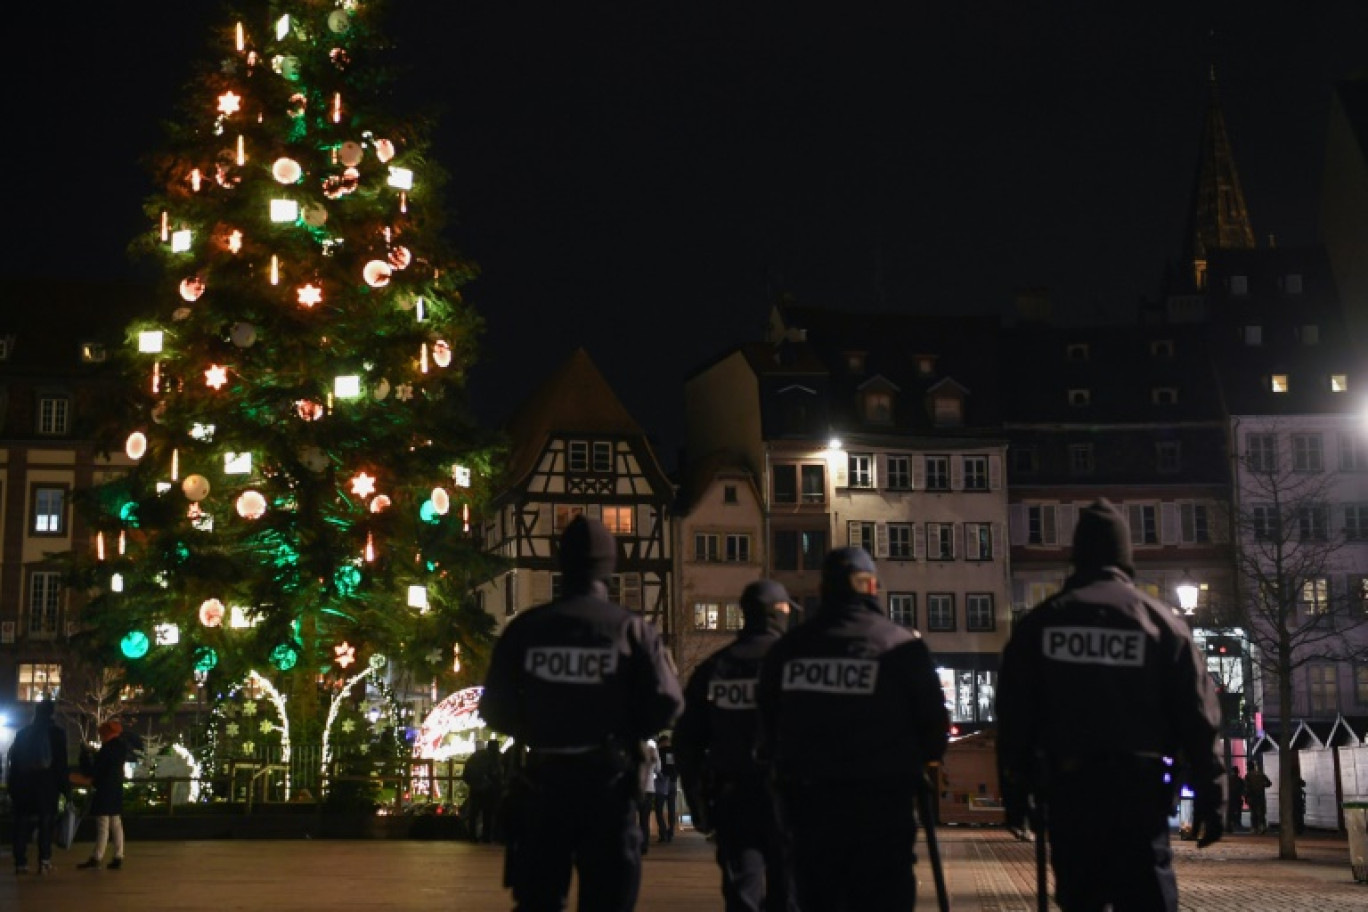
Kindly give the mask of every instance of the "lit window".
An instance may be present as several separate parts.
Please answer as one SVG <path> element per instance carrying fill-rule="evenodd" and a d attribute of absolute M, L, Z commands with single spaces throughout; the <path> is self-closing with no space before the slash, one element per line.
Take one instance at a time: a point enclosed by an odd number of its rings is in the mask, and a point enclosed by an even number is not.
<path fill-rule="evenodd" d="M 628 504 L 620 506 L 603 506 L 601 519 L 608 531 L 616 535 L 632 535 L 634 531 L 634 508 Z"/>
<path fill-rule="evenodd" d="M 699 630 L 719 630 L 721 619 L 721 606 L 717 603 L 695 602 L 694 607 L 694 629 Z"/>
<path fill-rule="evenodd" d="M 96 363 L 105 362 L 107 355 L 106 349 L 103 344 L 90 342 L 81 343 L 80 349 L 81 361 L 84 363 Z"/>
<path fill-rule="evenodd" d="M 1332 392 L 1339 393 L 1348 391 L 1348 383 L 1347 374 L 1332 374 L 1330 377 L 1330 387 Z"/>
<path fill-rule="evenodd" d="M 744 614 L 739 603 L 727 603 L 724 607 L 724 626 L 727 631 L 739 631 L 744 625 Z"/>
<path fill-rule="evenodd" d="M 1271 378 L 1270 385 L 1271 391 L 1275 393 L 1287 393 L 1289 390 L 1289 378 L 1287 374 L 1274 374 Z"/>
<path fill-rule="evenodd" d="M 916 368 L 918 376 L 923 377 L 929 377 L 934 374 L 935 366 L 935 358 L 930 356 L 921 356 L 916 359 Z"/>
<path fill-rule="evenodd" d="M 585 513 L 587 508 L 583 505 L 559 504 L 554 506 L 553 523 L 553 534 L 563 532 L 576 517 Z"/>
<path fill-rule="evenodd" d="M 873 456 L 869 454 L 859 454 L 853 453 L 848 456 L 848 487 L 853 488 L 870 488 L 874 487 L 873 468 Z"/>
<path fill-rule="evenodd" d="M 40 487 L 34 489 L 32 532 L 36 534 L 60 535 L 65 531 L 65 489 L 56 487 Z"/>
<path fill-rule="evenodd" d="M 60 695 L 62 671 L 60 664 L 29 663 L 19 663 L 17 668 L 18 674 L 18 686 L 17 701 L 22 702 L 37 702 L 43 699 L 56 700 Z"/>

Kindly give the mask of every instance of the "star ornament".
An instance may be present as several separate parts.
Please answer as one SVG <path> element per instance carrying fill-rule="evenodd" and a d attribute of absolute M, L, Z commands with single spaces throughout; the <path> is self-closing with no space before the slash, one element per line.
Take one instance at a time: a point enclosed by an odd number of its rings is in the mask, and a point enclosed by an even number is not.
<path fill-rule="evenodd" d="M 229 722 L 225 727 L 225 733 L 231 737 L 235 737 L 239 734 L 240 728 L 237 722 Z"/>
<path fill-rule="evenodd" d="M 355 648 L 345 641 L 334 647 L 335 659 L 338 665 L 344 669 L 348 667 L 356 661 L 355 654 Z"/>
<path fill-rule="evenodd" d="M 225 93 L 218 98 L 218 112 L 224 115 L 229 116 L 239 112 L 241 104 L 241 97 L 230 91 Z"/>
<path fill-rule="evenodd" d="M 258 708 L 256 702 L 245 702 L 242 707 L 242 712 L 244 716 L 256 716 Z"/>
<path fill-rule="evenodd" d="M 353 733 L 356 727 L 355 721 L 351 719 L 345 719 L 340 724 L 341 730 L 345 733 Z"/>
<path fill-rule="evenodd" d="M 352 493 L 359 497 L 365 498 L 373 494 L 376 490 L 375 485 L 376 479 L 365 472 L 360 472 L 351 479 L 351 489 Z"/>
<path fill-rule="evenodd" d="M 259 724 L 259 729 L 262 734 L 270 734 L 274 729 L 274 723 L 269 720 L 264 720 Z"/>
<path fill-rule="evenodd" d="M 227 373 L 226 368 L 218 365 L 213 365 L 204 372 L 207 385 L 216 390 L 220 389 L 227 383 Z"/>
<path fill-rule="evenodd" d="M 298 303 L 302 306 L 307 308 L 311 308 L 321 303 L 323 295 L 322 289 L 318 286 L 313 284 L 309 284 L 299 288 L 297 294 Z"/>

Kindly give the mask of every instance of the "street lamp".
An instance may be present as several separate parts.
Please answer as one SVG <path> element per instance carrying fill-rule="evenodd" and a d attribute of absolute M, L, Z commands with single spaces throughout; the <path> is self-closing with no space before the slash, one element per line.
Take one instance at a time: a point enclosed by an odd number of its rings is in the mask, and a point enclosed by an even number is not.
<path fill-rule="evenodd" d="M 1180 606 L 1186 616 L 1193 616 L 1197 607 L 1200 590 L 1198 585 L 1189 581 L 1185 581 L 1176 586 L 1176 591 Z"/>

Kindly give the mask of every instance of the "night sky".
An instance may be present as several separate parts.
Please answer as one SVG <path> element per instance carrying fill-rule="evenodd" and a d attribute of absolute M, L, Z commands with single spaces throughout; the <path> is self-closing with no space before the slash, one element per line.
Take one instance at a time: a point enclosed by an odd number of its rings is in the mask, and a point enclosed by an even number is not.
<path fill-rule="evenodd" d="M 417 72 L 404 88 L 443 106 L 434 152 L 451 174 L 449 233 L 483 273 L 466 291 L 489 325 L 472 389 L 478 414 L 496 423 L 575 346 L 583 344 L 672 465 L 681 438 L 682 378 L 714 354 L 758 335 L 775 294 L 834 308 L 1008 313 L 1017 287 L 1046 286 L 1063 320 L 1128 319 L 1142 297 L 1155 297 L 1164 268 L 1181 250 L 1212 63 L 1256 234 L 1285 246 L 1314 242 L 1330 88 L 1334 81 L 1368 69 L 1368 4 L 1359 0 L 1092 2 L 875 2 L 852 4 L 713 2 L 524 3 L 393 0 L 398 36 Z M 0 277 L 123 278 L 127 243 L 145 224 L 138 204 L 149 187 L 136 159 L 160 143 L 159 127 L 218 13 L 210 0 L 142 0 L 87 16 L 74 12 L 12 35 L 3 58 L 7 224 Z"/>

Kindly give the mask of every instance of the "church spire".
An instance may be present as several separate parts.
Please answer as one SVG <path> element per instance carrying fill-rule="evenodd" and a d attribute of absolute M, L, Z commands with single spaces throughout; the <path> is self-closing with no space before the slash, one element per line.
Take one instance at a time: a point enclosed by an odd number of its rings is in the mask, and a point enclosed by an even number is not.
<path fill-rule="evenodd" d="M 1193 281 L 1198 288 L 1205 287 L 1207 259 L 1210 252 L 1219 249 L 1249 249 L 1255 246 L 1254 236 L 1222 111 L 1217 96 L 1214 64 L 1210 69 L 1209 86 L 1210 99 L 1202 136 L 1188 235 L 1188 255 L 1191 264 Z"/>

